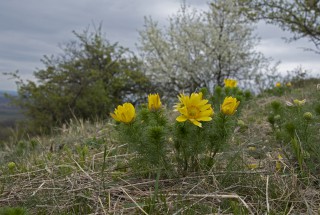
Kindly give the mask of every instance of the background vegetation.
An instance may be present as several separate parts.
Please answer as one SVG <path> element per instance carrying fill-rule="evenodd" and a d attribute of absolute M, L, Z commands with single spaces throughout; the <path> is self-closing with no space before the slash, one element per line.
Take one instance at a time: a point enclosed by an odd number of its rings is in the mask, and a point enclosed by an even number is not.
<path fill-rule="evenodd" d="M 33 73 L 37 81 L 27 81 L 21 80 L 18 73 L 11 74 L 16 80 L 18 88 L 18 96 L 10 98 L 15 105 L 21 108 L 28 119 L 25 123 L 29 132 L 41 132 L 45 133 L 49 132 L 52 127 L 61 125 L 65 123 L 75 116 L 85 119 L 92 120 L 96 118 L 105 118 L 108 112 L 117 104 L 129 99 L 134 103 L 141 99 L 142 92 L 147 92 L 150 85 L 149 81 L 142 72 L 140 68 L 141 63 L 133 53 L 117 44 L 111 44 L 104 39 L 100 28 L 92 33 L 86 30 L 81 33 L 74 32 L 76 40 L 68 42 L 63 49 L 63 54 L 56 57 L 49 57 L 45 56 L 42 60 L 46 68 Z"/>

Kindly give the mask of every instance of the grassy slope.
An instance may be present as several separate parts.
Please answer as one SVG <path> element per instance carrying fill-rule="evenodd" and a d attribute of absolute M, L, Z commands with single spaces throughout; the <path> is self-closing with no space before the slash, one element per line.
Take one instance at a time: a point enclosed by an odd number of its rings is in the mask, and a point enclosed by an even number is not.
<path fill-rule="evenodd" d="M 244 105 L 241 118 L 247 126 L 238 127 L 230 141 L 230 149 L 218 155 L 216 164 L 212 170 L 184 176 L 160 177 L 158 195 L 155 200 L 155 176 L 134 173 L 130 167 L 130 159 L 134 156 L 126 153 L 126 147 L 115 140 L 112 130 L 112 124 L 100 122 L 93 124 L 75 120 L 63 128 L 57 130 L 55 135 L 48 137 L 36 137 L 25 141 L 13 139 L 1 149 L 0 206 L 23 206 L 32 214 L 174 214 L 208 214 L 212 213 L 229 214 L 263 214 L 267 212 L 271 214 L 289 214 L 318 213 L 320 200 L 319 185 L 315 183 L 314 176 L 309 176 L 301 179 L 296 174 L 292 165 L 286 159 L 282 161 L 282 171 L 275 171 L 275 164 L 280 150 L 276 139 L 271 134 L 271 129 L 267 119 L 268 111 L 266 107 L 274 100 L 307 99 L 308 103 L 316 99 L 315 95 L 320 93 L 316 88 L 317 80 L 295 83 L 296 88 L 280 97 L 276 97 L 269 94 L 256 98 Z M 16 167 L 10 171 L 6 164 L 10 161 L 16 162 Z"/>

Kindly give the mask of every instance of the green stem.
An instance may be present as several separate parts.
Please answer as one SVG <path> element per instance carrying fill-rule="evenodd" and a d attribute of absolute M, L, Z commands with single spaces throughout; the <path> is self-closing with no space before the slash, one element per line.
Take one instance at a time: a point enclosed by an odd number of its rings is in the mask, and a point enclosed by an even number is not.
<path fill-rule="evenodd" d="M 159 184 L 160 173 L 161 169 L 159 168 L 158 167 L 156 178 L 155 186 L 155 190 L 153 198 L 153 205 L 155 205 L 155 203 L 158 198 Z"/>
<path fill-rule="evenodd" d="M 196 130 L 196 134 L 195 141 L 193 143 L 193 153 L 192 151 L 193 156 L 191 157 L 192 161 L 192 169 L 196 171 L 198 168 L 198 161 L 199 149 L 199 145 L 202 144 L 201 141 L 201 136 L 202 128 L 197 127 Z"/>
<path fill-rule="evenodd" d="M 227 136 L 227 130 L 226 126 L 227 116 L 223 114 L 222 118 L 223 122 L 222 120 L 223 124 L 223 137 L 222 139 L 225 143 Z"/>
<path fill-rule="evenodd" d="M 217 154 L 220 149 L 222 145 L 226 143 L 227 135 L 228 137 L 227 132 L 228 134 L 226 126 L 227 119 L 227 116 L 221 113 L 222 117 L 221 116 L 222 120 L 222 123 L 221 128 L 222 126 L 222 131 L 221 140 L 220 138 L 219 143 L 215 149 L 214 153 L 214 157 Z"/>
<path fill-rule="evenodd" d="M 218 126 L 221 126 L 222 135 L 218 137 L 218 144 L 214 147 L 213 143 L 211 143 L 210 149 L 210 153 L 209 160 L 207 164 L 208 164 L 208 166 L 212 165 L 212 161 L 216 155 L 219 151 L 222 145 L 225 144 L 226 140 L 228 135 L 227 134 L 226 121 L 227 123 L 227 116 L 221 113 L 219 113 L 219 116 L 222 120 L 220 125 Z"/>
<path fill-rule="evenodd" d="M 304 134 L 305 144 L 308 144 L 308 130 L 309 124 L 307 121 L 306 123 L 304 131 Z"/>
<path fill-rule="evenodd" d="M 301 146 L 296 138 L 292 139 L 292 142 L 295 153 L 295 157 L 296 156 L 298 161 L 299 167 L 301 174 L 303 171 L 303 157 L 302 150 Z"/>
<path fill-rule="evenodd" d="M 105 182 L 104 178 L 105 180 L 104 174 L 106 166 L 106 161 L 107 151 L 107 147 L 105 142 L 104 147 L 103 162 L 102 168 L 101 170 L 101 174 L 103 181 L 103 186 L 105 189 Z"/>
<path fill-rule="evenodd" d="M 185 146 L 181 147 L 183 148 L 182 151 L 183 149 L 183 154 L 184 166 L 184 170 L 187 171 L 188 167 L 188 156 L 186 155 Z"/>

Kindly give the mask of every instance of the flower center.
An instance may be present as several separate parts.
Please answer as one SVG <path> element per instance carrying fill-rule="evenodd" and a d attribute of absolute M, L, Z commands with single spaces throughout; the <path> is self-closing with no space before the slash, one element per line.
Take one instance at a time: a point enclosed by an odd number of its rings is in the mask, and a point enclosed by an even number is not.
<path fill-rule="evenodd" d="M 199 107 L 194 106 L 190 106 L 188 109 L 189 116 L 192 118 L 195 118 L 199 115 L 200 111 L 198 108 Z"/>

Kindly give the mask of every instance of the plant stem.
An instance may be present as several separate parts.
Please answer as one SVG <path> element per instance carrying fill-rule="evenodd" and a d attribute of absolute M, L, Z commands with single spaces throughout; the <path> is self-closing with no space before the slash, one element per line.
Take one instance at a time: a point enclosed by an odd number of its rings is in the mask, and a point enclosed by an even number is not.
<path fill-rule="evenodd" d="M 155 186 L 155 190 L 153 198 L 152 202 L 153 200 L 153 205 L 155 205 L 156 201 L 158 198 L 159 184 L 160 173 L 161 169 L 159 168 L 158 168 L 156 177 Z"/>

